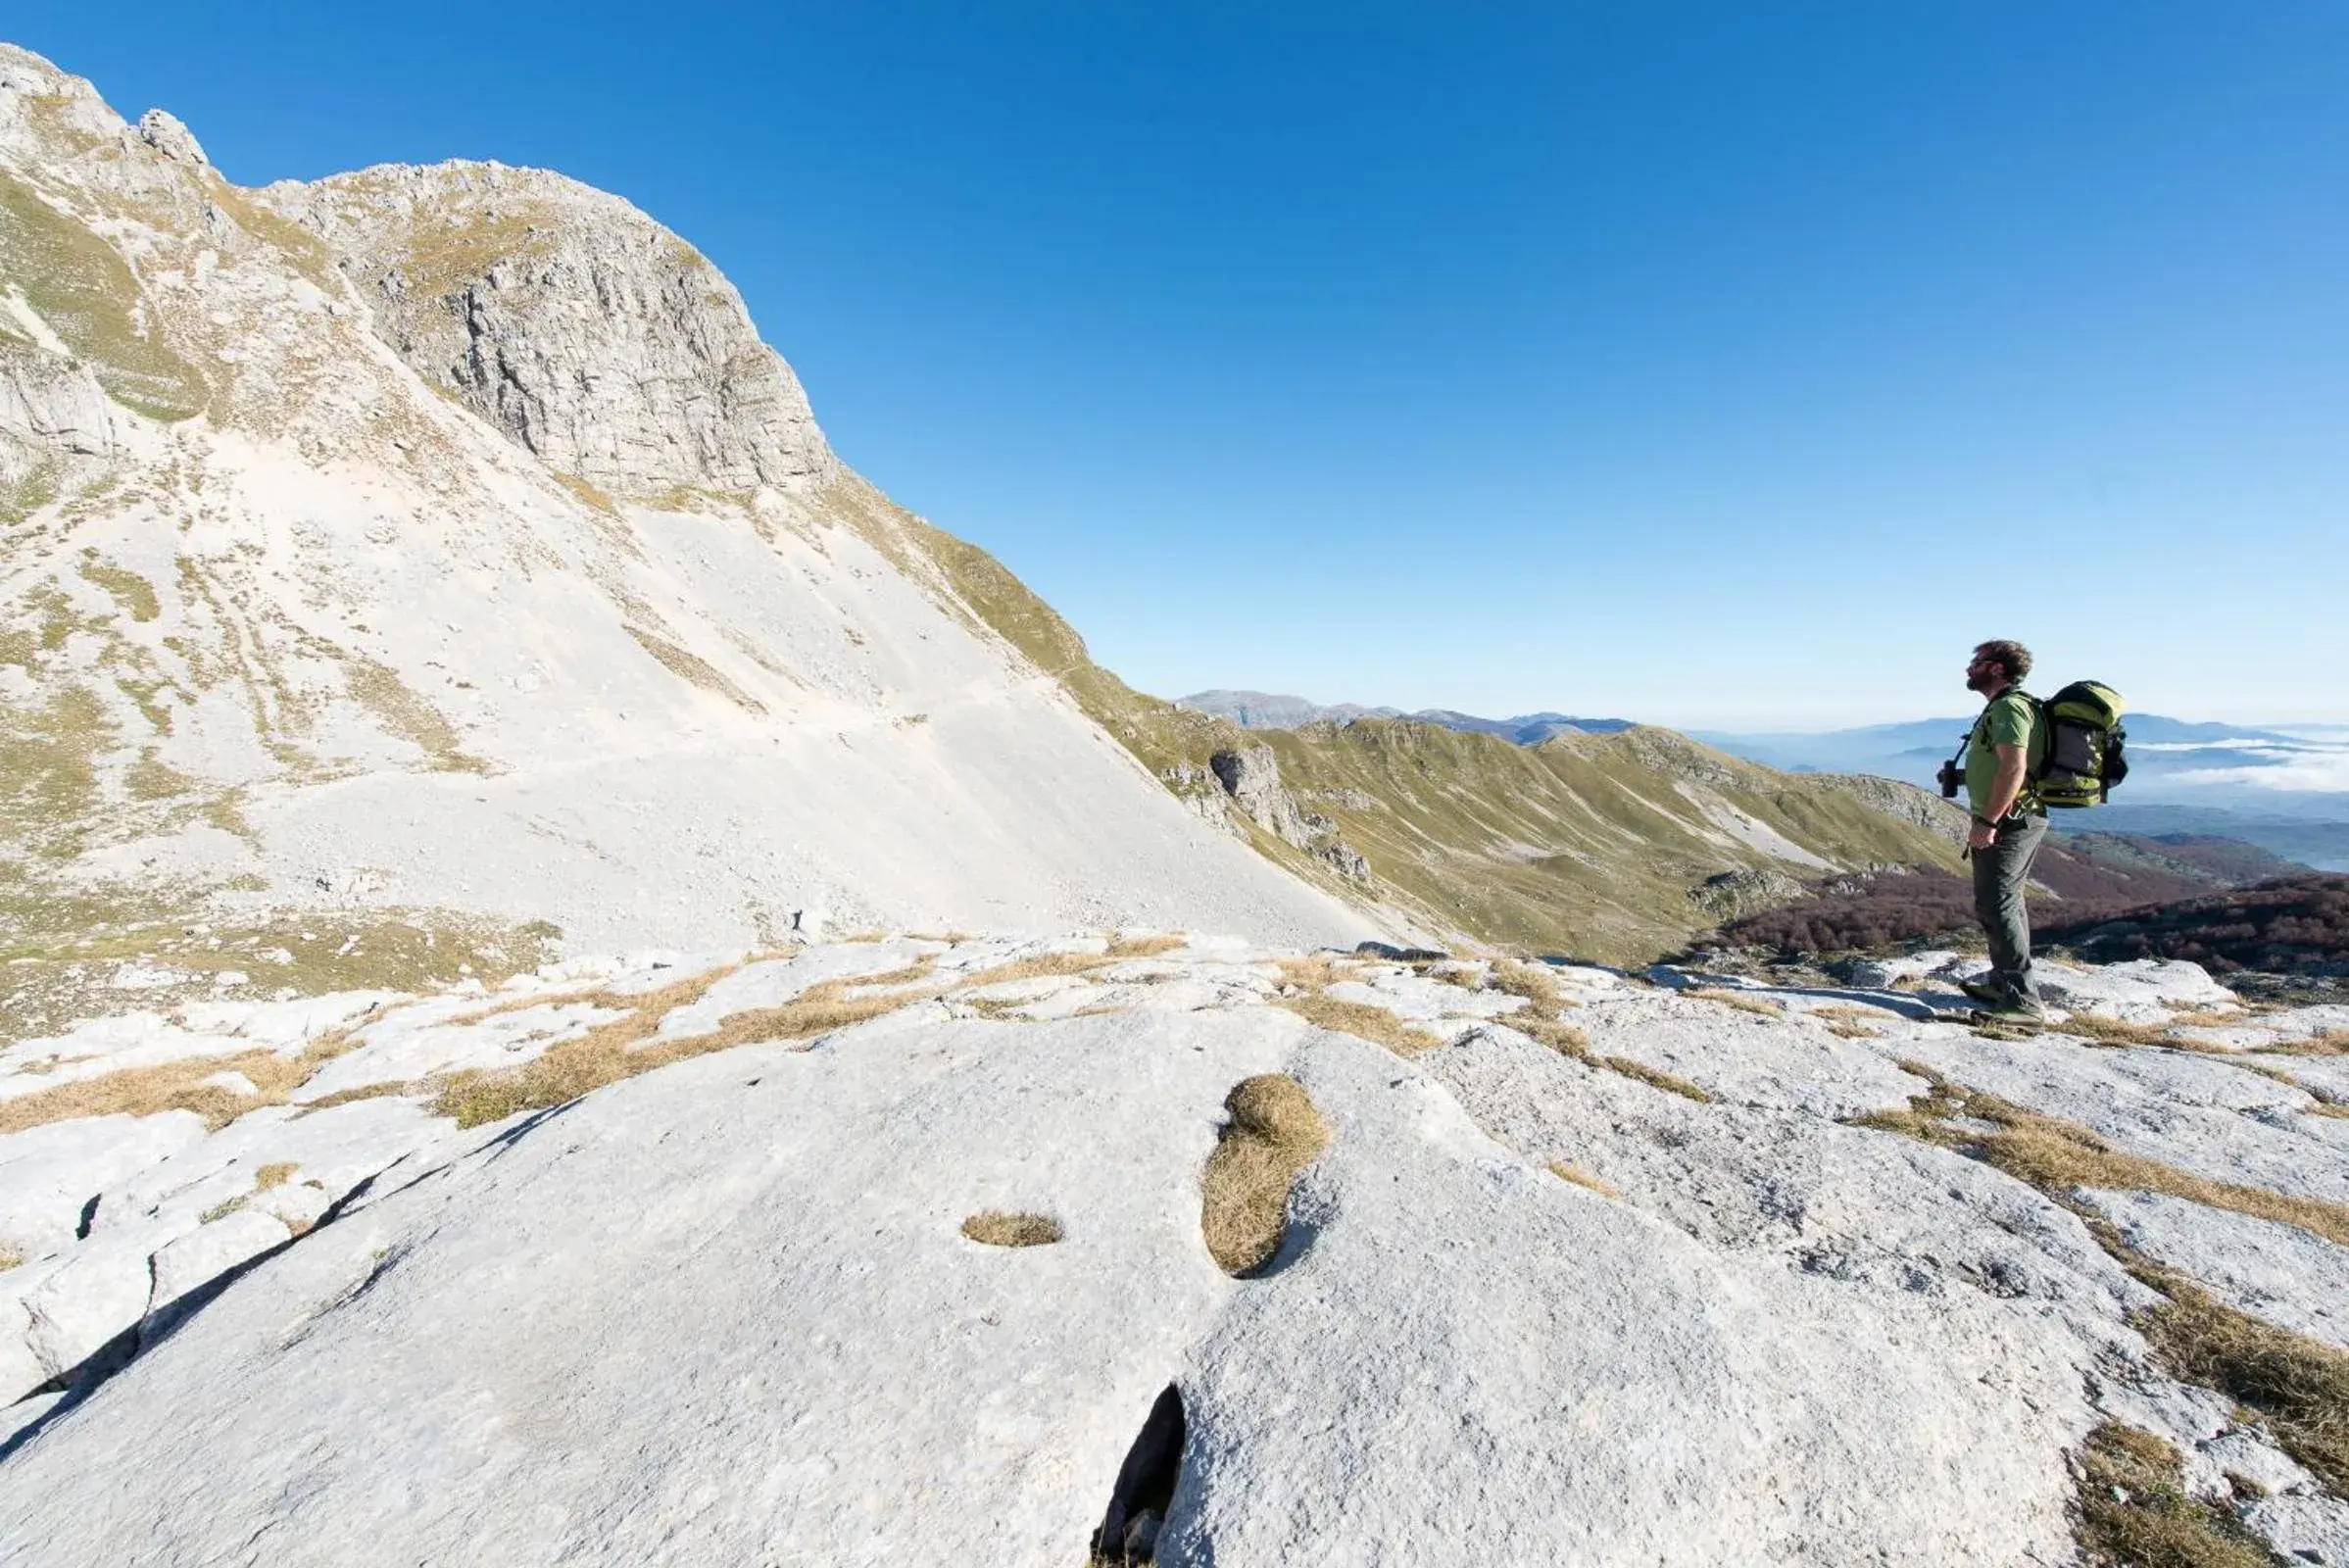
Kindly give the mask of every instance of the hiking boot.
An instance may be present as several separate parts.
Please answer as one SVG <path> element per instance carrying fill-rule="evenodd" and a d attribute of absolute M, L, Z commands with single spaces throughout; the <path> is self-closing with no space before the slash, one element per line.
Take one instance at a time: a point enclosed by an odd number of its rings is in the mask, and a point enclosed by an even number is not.
<path fill-rule="evenodd" d="M 1992 1007 L 2002 1005 L 2009 1000 L 2006 991 L 1985 978 L 1960 980 L 1957 987 L 1969 998 Z"/>
<path fill-rule="evenodd" d="M 2035 1029 L 2045 1024 L 2046 1016 L 2043 1007 L 2034 1002 L 2002 999 L 1983 1007 L 1979 1015 L 1984 1022 L 2009 1026 Z"/>

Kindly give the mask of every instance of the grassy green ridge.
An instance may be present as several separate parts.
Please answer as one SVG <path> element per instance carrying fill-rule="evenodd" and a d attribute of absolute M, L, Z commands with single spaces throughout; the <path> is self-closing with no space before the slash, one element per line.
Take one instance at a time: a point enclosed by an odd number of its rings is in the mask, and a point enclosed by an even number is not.
<path fill-rule="evenodd" d="M 1846 779 L 1783 774 L 1729 759 L 1672 732 L 1641 727 L 1613 735 L 1561 736 L 1532 748 L 1408 719 L 1362 719 L 1258 734 L 1279 756 L 1284 778 L 1302 806 L 1333 817 L 1387 889 L 1482 942 L 1628 962 L 1653 958 L 1712 923 L 1688 895 L 1710 875 L 1745 868 L 1801 869 L 1741 842 L 1712 821 L 1692 794 L 1731 807 L 1836 865 L 1948 861 L 1954 853 L 1947 836 L 1879 810 Z"/>
<path fill-rule="evenodd" d="M 967 611 L 1061 682 L 1083 709 L 1161 777 L 1233 745 L 1269 744 L 1299 806 L 1331 817 L 1373 868 L 1378 899 L 1428 925 L 1491 945 L 1625 962 L 1647 961 L 1712 924 L 1688 894 L 1708 876 L 1744 867 L 1799 870 L 1720 831 L 1680 786 L 1714 797 L 1839 867 L 1867 863 L 1954 863 L 1954 845 L 1922 793 L 1875 779 L 1785 774 L 1716 753 L 1671 731 L 1643 727 L 1609 736 L 1561 736 L 1533 748 L 1405 718 L 1254 732 L 1137 692 L 1092 661 L 1078 632 L 986 551 L 902 513 L 860 482 L 855 510 L 868 538 L 888 520 L 942 572 Z M 1267 855 L 1342 893 L 1350 891 L 1288 846 L 1251 834 Z"/>

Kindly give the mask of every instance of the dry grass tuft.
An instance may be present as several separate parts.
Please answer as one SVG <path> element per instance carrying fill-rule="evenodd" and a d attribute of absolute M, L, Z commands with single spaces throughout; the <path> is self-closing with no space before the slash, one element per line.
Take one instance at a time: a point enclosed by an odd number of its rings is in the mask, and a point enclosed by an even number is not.
<path fill-rule="evenodd" d="M 1408 1057 L 1443 1045 L 1444 1041 L 1434 1034 L 1405 1024 L 1394 1013 L 1381 1006 L 1337 1000 L 1317 991 L 1297 996 L 1273 999 L 1272 1004 L 1293 1011 L 1320 1028 L 1351 1034 Z"/>
<path fill-rule="evenodd" d="M 2301 1056 L 2332 1056 L 2349 1054 L 2349 1030 L 2328 1029 L 2306 1039 L 2282 1043 L 2266 1049 L 2272 1054 Z"/>
<path fill-rule="evenodd" d="M 898 970 L 820 983 L 782 1006 L 735 1012 L 711 1032 L 653 1043 L 661 1020 L 672 1009 L 699 1000 L 724 971 L 698 976 L 640 998 L 617 998 L 602 992 L 588 999 L 600 1005 L 624 1005 L 636 1009 L 516 1067 L 456 1074 L 443 1082 L 431 1108 L 468 1127 L 566 1102 L 605 1086 L 679 1060 L 741 1045 L 808 1039 L 883 1015 L 937 994 L 930 989 L 850 997 L 848 990 L 918 980 L 930 972 L 927 962 Z"/>
<path fill-rule="evenodd" d="M 1014 981 L 1045 977 L 1082 975 L 1123 960 L 1128 955 L 1052 954 L 1012 961 L 958 977 L 954 983 L 954 990 L 966 990 Z"/>
<path fill-rule="evenodd" d="M 1524 998 L 1533 1005 L 1526 1010 L 1553 1014 L 1562 1008 L 1581 1004 L 1564 997 L 1559 983 L 1547 965 L 1514 959 L 1502 959 L 1495 962 L 1491 972 L 1491 984 L 1493 989 Z"/>
<path fill-rule="evenodd" d="M 2028 1111 L 1996 1098 L 1965 1089 L 1920 1063 L 1904 1061 L 1898 1065 L 1933 1086 L 1905 1109 L 1855 1118 L 1855 1124 L 1899 1132 L 1973 1155 L 2061 1200 L 2080 1188 L 2146 1191 L 2186 1199 L 2213 1207 L 2297 1226 L 2329 1241 L 2349 1247 L 2349 1204 L 2212 1181 L 2159 1161 L 2114 1151 L 2090 1130 L 2074 1122 Z M 1952 1115 L 1992 1123 L 1997 1131 L 1984 1133 L 1947 1125 Z"/>
<path fill-rule="evenodd" d="M 2227 1513 L 2193 1499 L 2184 1491 L 2182 1459 L 2171 1444 L 2135 1429 L 2108 1422 L 2090 1434 L 2080 1458 L 2079 1540 L 2090 1563 L 2118 1568 L 2266 1568 L 2275 1559 Z"/>
<path fill-rule="evenodd" d="M 1696 1084 L 1668 1072 L 1625 1056 L 1610 1055 L 1598 1058 L 1598 1063 L 1617 1073 L 1700 1103 L 1713 1103 L 1713 1097 Z"/>
<path fill-rule="evenodd" d="M 251 1109 L 281 1103 L 327 1061 L 351 1049 L 348 1037 L 337 1031 L 315 1042 L 297 1056 L 287 1057 L 265 1049 L 224 1055 L 194 1057 L 77 1080 L 0 1102 L 0 1136 L 56 1121 L 112 1114 L 150 1115 L 171 1110 L 194 1110 L 216 1131 Z M 242 1095 L 207 1080 L 227 1072 L 240 1073 L 255 1086 L 255 1095 Z"/>
<path fill-rule="evenodd" d="M 1590 1052 L 1588 1034 L 1577 1026 L 1537 1014 L 1529 1008 L 1512 1017 L 1500 1020 L 1504 1026 L 1525 1034 L 1559 1054 L 1593 1066 L 1602 1065 Z"/>
<path fill-rule="evenodd" d="M 2074 1012 L 2061 1025 L 2048 1025 L 2048 1032 L 2076 1036 L 2099 1045 L 2114 1047 L 2159 1047 L 2191 1049 L 2195 1042 L 2174 1039 L 2169 1032 L 2174 1024 L 2167 1022 L 2157 1025 L 2127 1022 L 2084 1012 Z"/>
<path fill-rule="evenodd" d="M 1835 1021 L 1827 1025 L 1828 1032 L 1833 1036 L 1845 1039 L 1881 1039 L 1884 1037 L 1882 1030 L 1857 1022 Z"/>
<path fill-rule="evenodd" d="M 1044 1214 L 984 1210 L 968 1216 L 960 1225 L 961 1234 L 975 1242 L 1002 1248 L 1023 1248 L 1054 1244 L 1062 1240 L 1063 1232 L 1056 1219 Z"/>
<path fill-rule="evenodd" d="M 2225 1305 L 2184 1275 L 2150 1262 L 2124 1242 L 2111 1222 L 2073 1196 L 2081 1186 L 2160 1192 L 2251 1216 L 2295 1224 L 2334 1243 L 2349 1244 L 2349 1206 L 2208 1181 L 2152 1160 L 2113 1152 L 2089 1130 L 2056 1118 L 2040 1116 L 1955 1084 L 1919 1062 L 1898 1063 L 1931 1085 L 1906 1110 L 1857 1118 L 1855 1123 L 1896 1131 L 1974 1155 L 2037 1189 L 2083 1219 L 2096 1241 L 2139 1281 L 2171 1298 L 2137 1320 L 2148 1344 L 2173 1377 L 2220 1392 L 2263 1417 L 2285 1451 L 2337 1492 L 2349 1489 L 2349 1354 Z M 2183 1555 L 2184 1546 L 2162 1547 L 2166 1530 L 2191 1544 L 2193 1519 L 2164 1507 L 2104 1515 L 2090 1506 L 2083 1538 L 2110 1552 L 2113 1563 L 2188 1564 L 2264 1563 L 2265 1556 Z M 2109 1441 L 2091 1463 L 2125 1464 L 2133 1438 Z M 1959 1114 L 1995 1124 L 1997 1132 L 1981 1135 L 1946 1124 Z M 2216 1552 L 2228 1537 L 2222 1525 L 2210 1525 L 2215 1534 L 2200 1549 Z M 2133 1496 L 2139 1487 L 2119 1482 Z M 2133 1557 L 2121 1549 L 2137 1543 Z"/>
<path fill-rule="evenodd" d="M 254 1192 L 258 1193 L 269 1191 L 285 1184 L 299 1168 L 297 1162 L 283 1161 L 267 1163 L 259 1167 L 256 1173 Z"/>
<path fill-rule="evenodd" d="M 2349 1492 L 2349 1353 L 2290 1332 L 2220 1302 L 2192 1283 L 2167 1270 L 2150 1270 L 2145 1281 L 2173 1298 L 2145 1315 L 2138 1325 L 2169 1372 L 2182 1380 L 2221 1392 L 2263 1416 L 2281 1447 L 2337 1493 Z"/>
<path fill-rule="evenodd" d="M 1225 1099 L 1228 1119 L 1206 1166 L 1202 1183 L 1201 1232 L 1212 1257 L 1228 1274 L 1245 1278 L 1273 1257 L 1284 1234 L 1288 1197 L 1296 1177 L 1328 1146 L 1329 1130 L 1303 1087 L 1286 1074 L 1265 1074 L 1242 1080 Z"/>
<path fill-rule="evenodd" d="M 418 1087 L 415 1082 L 404 1080 L 389 1080 L 330 1093 L 302 1102 L 293 1113 L 297 1116 L 305 1116 L 315 1112 L 369 1099 L 407 1095 L 416 1092 Z"/>
<path fill-rule="evenodd" d="M 1316 955 L 1308 957 L 1276 959 L 1285 983 L 1308 991 L 1319 991 L 1341 980 L 1352 977 L 1352 969 L 1341 970 L 1338 959 L 1329 955 Z"/>
<path fill-rule="evenodd" d="M 1687 998 L 1716 1003 L 1737 1010 L 1765 1017 L 1778 1018 L 1786 1016 L 1786 1008 L 1778 1004 L 1762 1000 L 1737 990 L 1718 987 L 1701 987 L 1684 991 L 1679 994 Z"/>
<path fill-rule="evenodd" d="M 1549 1171 L 1563 1180 L 1590 1191 L 1610 1200 L 1621 1200 L 1621 1191 L 1609 1183 L 1565 1161 L 1552 1161 L 1548 1166 Z"/>
<path fill-rule="evenodd" d="M 24 1254 L 11 1246 L 0 1244 L 0 1273 L 23 1265 L 25 1260 Z"/>
<path fill-rule="evenodd" d="M 1106 956 L 1115 961 L 1156 956 L 1188 947 L 1188 938 L 1181 935 L 1154 935 L 1112 939 Z"/>

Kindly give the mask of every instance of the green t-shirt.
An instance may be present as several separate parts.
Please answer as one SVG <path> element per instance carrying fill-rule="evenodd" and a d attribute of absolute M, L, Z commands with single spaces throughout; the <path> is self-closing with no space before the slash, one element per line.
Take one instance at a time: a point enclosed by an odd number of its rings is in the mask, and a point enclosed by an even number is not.
<path fill-rule="evenodd" d="M 1971 733 L 1965 760 L 1965 778 L 1971 812 L 1986 816 L 1998 765 L 1995 748 L 2000 745 L 2024 746 L 2027 759 L 2031 756 L 2035 722 L 2035 704 L 2018 688 L 2010 688 L 1986 705 Z M 2027 782 L 2018 807 L 2027 808 L 2036 803 Z"/>

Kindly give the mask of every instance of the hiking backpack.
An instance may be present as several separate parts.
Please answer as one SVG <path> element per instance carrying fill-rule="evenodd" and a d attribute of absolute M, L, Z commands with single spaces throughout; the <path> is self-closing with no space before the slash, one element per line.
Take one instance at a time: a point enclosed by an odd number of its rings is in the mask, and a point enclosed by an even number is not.
<path fill-rule="evenodd" d="M 2055 808 L 2085 808 L 2105 803 L 2111 789 L 2124 781 L 2129 770 L 2125 756 L 2124 702 L 2118 691 L 2096 682 L 2075 682 L 2046 700 L 2033 700 L 2044 737 L 2034 750 L 2029 776 L 2032 791 L 2042 806 Z"/>

